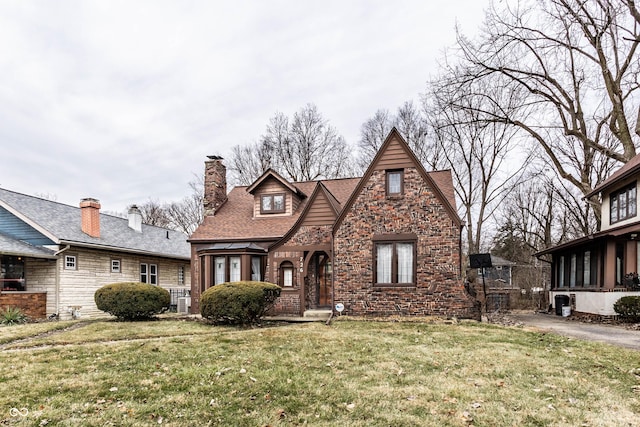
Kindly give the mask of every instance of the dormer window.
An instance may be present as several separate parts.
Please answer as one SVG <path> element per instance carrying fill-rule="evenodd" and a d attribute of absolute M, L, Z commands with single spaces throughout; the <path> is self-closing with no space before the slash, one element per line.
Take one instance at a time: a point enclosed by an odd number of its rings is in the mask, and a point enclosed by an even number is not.
<path fill-rule="evenodd" d="M 404 186 L 403 184 L 404 172 L 403 170 L 394 170 L 390 171 L 386 171 L 386 196 L 400 196 L 403 194 Z"/>
<path fill-rule="evenodd" d="M 612 224 L 630 218 L 635 217 L 637 213 L 637 207 L 636 184 L 634 183 L 620 190 L 611 193 L 610 198 L 610 223 Z"/>
<path fill-rule="evenodd" d="M 263 194 L 261 197 L 261 214 L 281 213 L 285 213 L 285 194 Z"/>

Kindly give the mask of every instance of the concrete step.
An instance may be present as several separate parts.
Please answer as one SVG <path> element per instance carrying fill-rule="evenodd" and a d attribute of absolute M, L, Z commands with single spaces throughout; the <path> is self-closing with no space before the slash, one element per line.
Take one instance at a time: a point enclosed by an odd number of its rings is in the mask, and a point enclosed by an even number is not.
<path fill-rule="evenodd" d="M 325 320 L 329 319 L 330 315 L 331 315 L 332 311 L 331 309 L 309 309 L 311 310 L 306 310 L 303 315 L 304 318 L 323 320 Z"/>

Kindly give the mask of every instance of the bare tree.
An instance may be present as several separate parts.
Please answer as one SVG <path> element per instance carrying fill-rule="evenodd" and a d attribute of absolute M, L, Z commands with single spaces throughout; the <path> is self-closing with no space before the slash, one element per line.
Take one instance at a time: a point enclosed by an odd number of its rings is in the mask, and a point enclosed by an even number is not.
<path fill-rule="evenodd" d="M 502 100 L 491 90 L 483 94 L 487 101 L 482 106 L 494 104 L 492 108 L 479 110 L 479 121 L 504 123 L 522 130 L 542 149 L 559 176 L 584 194 L 590 192 L 598 182 L 598 176 L 592 173 L 591 164 L 602 157 L 625 163 L 637 153 L 629 117 L 636 115 L 630 111 L 637 108 L 638 75 L 640 70 L 637 48 L 640 41 L 635 5 L 632 0 L 601 0 L 593 1 L 571 0 L 530 0 L 517 3 L 514 7 L 493 8 L 488 12 L 482 37 L 476 42 L 459 35 L 459 43 L 464 62 L 455 69 L 455 86 L 460 89 L 458 98 L 451 103 L 464 109 L 463 101 L 468 92 L 466 87 L 476 81 L 490 79 L 497 88 L 508 87 L 523 94 L 519 108 L 503 108 Z M 593 199 L 595 215 L 599 218 L 599 201 Z"/>
<path fill-rule="evenodd" d="M 201 177 L 197 177 L 196 180 L 190 182 L 189 185 L 192 191 L 190 195 L 185 197 L 179 202 L 175 202 L 165 205 L 164 209 L 167 217 L 170 222 L 170 227 L 176 230 L 181 231 L 190 236 L 202 221 L 204 217 L 203 200 L 204 188 L 204 184 Z"/>
<path fill-rule="evenodd" d="M 140 211 L 142 215 L 142 221 L 144 224 L 167 228 L 169 228 L 171 223 L 167 215 L 166 211 L 165 206 L 158 201 L 159 200 L 150 199 L 144 203 L 137 206 Z"/>
<path fill-rule="evenodd" d="M 460 204 L 460 214 L 466 223 L 466 239 L 469 253 L 478 253 L 487 241 L 484 234 L 486 225 L 509 192 L 519 181 L 528 163 L 526 152 L 516 152 L 518 139 L 516 130 L 500 122 L 487 122 L 480 120 L 479 111 L 491 109 L 484 96 L 476 94 L 491 90 L 489 86 L 482 87 L 487 82 L 478 82 L 471 86 L 467 86 L 468 92 L 463 98 L 457 89 L 451 89 L 449 77 L 445 76 L 432 81 L 424 100 L 425 110 L 428 114 L 434 142 L 445 166 L 452 171 L 455 191 Z M 517 96 L 512 92 L 507 90 L 501 97 L 511 96 L 510 105 L 517 103 Z"/>
<path fill-rule="evenodd" d="M 438 157 L 433 145 L 428 138 L 428 126 L 426 117 L 422 111 L 416 108 L 410 100 L 399 107 L 396 114 L 392 115 L 388 110 L 380 109 L 374 115 L 362 124 L 360 133 L 358 164 L 361 171 L 367 168 L 377 153 L 379 149 L 393 127 L 395 126 L 421 162 L 430 169 L 438 169 Z"/>
<path fill-rule="evenodd" d="M 232 184 L 249 185 L 268 168 L 272 168 L 289 180 L 300 181 L 336 178 L 350 176 L 353 172 L 352 158 L 345 140 L 322 116 L 315 105 L 308 104 L 293 115 L 291 120 L 281 113 L 276 113 L 270 120 L 265 133 L 258 143 L 245 147 L 237 146 L 233 148 L 233 156 L 229 165 Z"/>

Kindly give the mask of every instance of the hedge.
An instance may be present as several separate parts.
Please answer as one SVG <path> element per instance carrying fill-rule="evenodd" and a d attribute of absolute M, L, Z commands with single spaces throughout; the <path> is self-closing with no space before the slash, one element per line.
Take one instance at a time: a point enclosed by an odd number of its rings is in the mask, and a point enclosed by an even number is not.
<path fill-rule="evenodd" d="M 201 315 L 216 324 L 250 324 L 257 323 L 272 306 L 275 301 L 280 295 L 281 288 L 273 283 L 251 281 L 229 282 L 216 285 L 208 289 L 201 295 L 200 302 Z"/>
<path fill-rule="evenodd" d="M 170 294 L 167 290 L 155 285 L 137 282 L 121 282 L 104 286 L 96 291 L 94 298 L 98 309 L 106 312 L 116 317 L 121 320 L 139 320 L 151 318 L 156 314 L 161 313 L 170 307 Z"/>

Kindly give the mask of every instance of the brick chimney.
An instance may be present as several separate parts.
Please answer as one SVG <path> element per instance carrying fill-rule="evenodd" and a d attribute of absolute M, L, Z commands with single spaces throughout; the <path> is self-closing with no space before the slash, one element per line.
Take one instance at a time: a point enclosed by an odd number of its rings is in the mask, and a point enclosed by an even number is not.
<path fill-rule="evenodd" d="M 89 198 L 85 198 L 80 201 L 81 217 L 81 227 L 82 231 L 92 237 L 100 238 L 100 211 L 101 205 L 97 199 Z"/>
<path fill-rule="evenodd" d="M 132 205 L 128 211 L 128 227 L 141 234 L 142 230 L 142 214 L 140 210 L 136 205 Z"/>
<path fill-rule="evenodd" d="M 227 200 L 226 168 L 222 162 L 223 158 L 219 156 L 208 156 L 208 160 L 205 161 L 204 192 L 204 199 L 203 204 L 205 216 L 213 216 L 215 213 Z"/>

